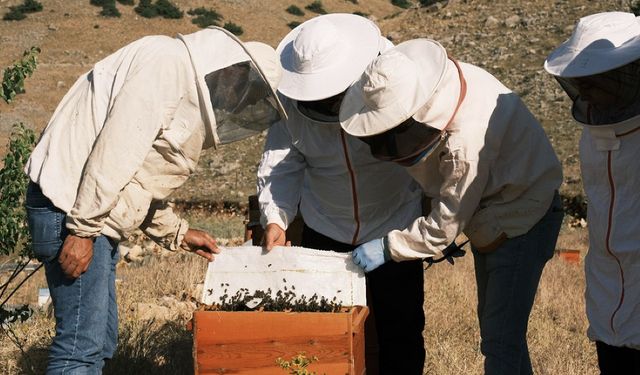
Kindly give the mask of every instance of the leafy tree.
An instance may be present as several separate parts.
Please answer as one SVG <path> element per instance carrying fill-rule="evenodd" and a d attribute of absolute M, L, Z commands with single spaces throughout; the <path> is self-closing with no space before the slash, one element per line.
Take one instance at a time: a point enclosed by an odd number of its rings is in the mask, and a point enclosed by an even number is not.
<path fill-rule="evenodd" d="M 32 130 L 28 129 L 22 123 L 14 124 L 12 133 L 10 137 L 8 152 L 3 159 L 4 165 L 0 172 L 0 254 L 5 255 L 13 254 L 16 250 L 20 250 L 20 254 L 31 258 L 30 240 L 26 224 L 26 214 L 23 206 L 24 202 L 24 195 L 27 186 L 28 180 L 24 173 L 23 168 L 27 161 L 35 141 L 35 136 Z"/>
<path fill-rule="evenodd" d="M 297 21 L 293 21 L 287 24 L 287 26 L 291 29 L 293 29 L 301 24 L 301 23 Z"/>
<path fill-rule="evenodd" d="M 31 76 L 37 65 L 37 56 L 40 51 L 39 47 L 31 47 L 31 49 L 24 52 L 23 57 L 20 61 L 16 62 L 13 66 L 9 67 L 3 71 L 2 91 L 0 92 L 0 96 L 5 102 L 10 103 L 15 97 L 18 94 L 24 93 L 24 79 L 29 76 Z"/>
<path fill-rule="evenodd" d="M 24 276 L 17 286 L 12 286 L 27 266 L 32 256 L 31 240 L 26 222 L 26 213 L 24 206 L 26 188 L 29 181 L 23 170 L 35 142 L 35 133 L 21 123 L 13 124 L 13 130 L 10 137 L 8 151 L 3 160 L 3 166 L 0 170 L 0 255 L 9 256 L 17 256 L 17 261 L 8 279 L 0 285 L 0 330 L 11 331 L 11 327 L 7 323 L 26 320 L 31 314 L 31 309 L 26 305 L 13 310 L 5 308 L 7 302 L 13 295 L 42 265 Z M 22 59 L 2 72 L 3 79 L 1 97 L 9 104 L 17 95 L 24 92 L 24 79 L 32 74 L 37 64 L 37 54 L 41 51 L 36 46 L 24 52 Z M 20 347 L 15 335 L 8 335 Z"/>
<path fill-rule="evenodd" d="M 297 6 L 295 5 L 291 5 L 285 10 L 289 13 L 296 16 L 304 16 L 304 12 Z"/>
<path fill-rule="evenodd" d="M 134 0 L 117 0 L 119 4 L 131 6 L 135 4 Z"/>

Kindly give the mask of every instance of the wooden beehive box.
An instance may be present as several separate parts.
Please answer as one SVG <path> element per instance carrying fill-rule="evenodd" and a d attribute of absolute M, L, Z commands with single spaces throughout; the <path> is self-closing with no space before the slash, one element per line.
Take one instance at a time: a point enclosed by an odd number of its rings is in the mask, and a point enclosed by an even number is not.
<path fill-rule="evenodd" d="M 346 312 L 333 313 L 325 312 L 245 312 L 199 311 L 194 313 L 193 322 L 194 345 L 193 350 L 195 374 L 249 374 L 253 375 L 280 374 L 288 374 L 276 362 L 277 357 L 288 360 L 303 352 L 308 358 L 314 356 L 319 359 L 306 368 L 310 371 L 326 375 L 341 374 L 365 374 L 365 353 L 364 324 L 368 311 L 367 307 L 357 306 Z"/>

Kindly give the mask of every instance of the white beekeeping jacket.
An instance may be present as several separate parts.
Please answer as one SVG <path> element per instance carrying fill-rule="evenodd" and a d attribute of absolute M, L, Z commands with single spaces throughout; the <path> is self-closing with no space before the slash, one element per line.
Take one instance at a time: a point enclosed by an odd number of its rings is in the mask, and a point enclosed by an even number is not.
<path fill-rule="evenodd" d="M 442 251 L 463 231 L 475 247 L 486 247 L 503 235 L 509 238 L 524 234 L 543 217 L 550 206 L 556 190 L 562 182 L 561 166 L 543 129 L 518 96 L 512 92 L 486 71 L 469 64 L 460 63 L 467 85 L 466 95 L 452 123 L 447 127 L 448 137 L 428 158 L 408 168 L 431 200 L 431 210 L 428 215 L 419 218 L 406 229 L 392 231 L 388 236 L 388 244 L 392 258 L 397 261 L 442 255 Z M 460 89 L 458 80 L 449 79 L 439 95 L 451 100 L 453 109 Z M 451 62 L 448 74 L 452 77 L 458 76 Z"/>
<path fill-rule="evenodd" d="M 274 223 L 286 229 L 294 218 L 299 209 L 306 224 L 314 230 L 337 241 L 355 245 L 386 235 L 390 230 L 404 228 L 421 214 L 421 190 L 404 169 L 390 162 L 382 162 L 372 157 L 367 144 L 343 132 L 339 123 L 317 122 L 304 115 L 298 110 L 296 101 L 281 97 L 289 119 L 270 127 L 258 172 L 258 191 L 263 225 Z"/>
<path fill-rule="evenodd" d="M 207 29 L 177 38 L 162 36 L 144 37 L 124 47 L 97 63 L 93 69 L 80 77 L 62 100 L 44 131 L 25 168 L 26 172 L 55 206 L 67 212 L 67 227 L 74 234 L 88 237 L 103 234 L 119 240 L 133 229 L 140 227 L 149 235 L 167 248 L 177 249 L 188 227 L 186 221 L 178 217 L 163 200 L 182 184 L 195 169 L 203 148 L 214 146 L 217 140 L 215 121 L 203 75 L 249 58 L 235 40 L 220 29 Z"/>
<path fill-rule="evenodd" d="M 590 339 L 601 341 L 609 345 L 630 347 L 640 351 L 640 169 L 638 165 L 640 158 L 640 115 L 622 122 L 609 125 L 584 125 L 580 146 L 580 154 L 583 183 L 588 198 L 589 250 L 585 259 L 587 316 L 589 320 L 588 335 Z"/>

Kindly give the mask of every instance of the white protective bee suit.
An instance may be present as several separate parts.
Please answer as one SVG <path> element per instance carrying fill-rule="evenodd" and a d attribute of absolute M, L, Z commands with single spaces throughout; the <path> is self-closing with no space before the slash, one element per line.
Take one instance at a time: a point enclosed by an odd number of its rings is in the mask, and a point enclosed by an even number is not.
<path fill-rule="evenodd" d="M 605 125 L 584 125 L 580 145 L 580 155 L 583 183 L 588 198 L 589 250 L 585 259 L 585 269 L 587 282 L 586 297 L 587 314 L 589 319 L 588 335 L 590 339 L 604 342 L 613 346 L 625 346 L 640 350 L 640 304 L 637 299 L 640 294 L 640 217 L 640 201 L 637 196 L 640 183 L 640 169 L 635 167 L 640 159 L 640 115 L 615 124 Z"/>
<path fill-rule="evenodd" d="M 587 215 L 589 235 L 589 248 L 584 260 L 586 284 L 586 310 L 589 323 L 587 334 L 590 339 L 596 341 L 600 370 L 604 373 L 615 373 L 617 367 L 633 366 L 633 355 L 619 350 L 624 347 L 640 350 L 640 171 L 637 164 L 640 159 L 640 92 L 638 88 L 640 56 L 640 19 L 634 13 L 618 12 L 603 12 L 581 18 L 574 29 L 572 36 L 552 52 L 545 61 L 545 69 L 555 77 L 573 102 L 572 115 L 575 121 L 583 127 L 579 145 L 582 179 L 587 198 Z M 616 102 L 603 105 L 607 95 L 611 95 Z M 601 347 L 601 343 L 615 348 Z"/>
<path fill-rule="evenodd" d="M 164 200 L 194 172 L 203 149 L 253 134 L 258 131 L 240 131 L 230 122 L 222 126 L 212 107 L 215 95 L 228 97 L 233 93 L 214 86 L 210 92 L 207 81 L 212 73 L 250 60 L 248 49 L 253 49 L 253 54 L 270 47 L 260 43 L 247 43 L 246 47 L 230 33 L 220 28 L 211 28 L 175 38 L 163 36 L 148 36 L 131 43 L 96 64 L 93 69 L 79 78 L 60 103 L 25 167 L 25 171 L 55 206 L 67 213 L 67 228 L 74 234 L 84 237 L 93 237 L 103 234 L 118 241 L 130 231 L 139 227 L 148 235 L 168 249 L 176 250 L 188 228 L 187 222 L 176 215 Z M 269 67 L 267 78 L 275 88 L 281 72 Z"/>
<path fill-rule="evenodd" d="M 382 162 L 372 157 L 367 144 L 343 132 L 338 123 L 324 123 L 312 120 L 299 111 L 295 101 L 284 97 L 282 101 L 289 119 L 278 123 L 270 128 L 258 172 L 259 195 L 263 225 L 275 223 L 286 229 L 296 215 L 299 206 L 305 224 L 318 232 L 339 242 L 356 245 L 377 237 L 394 229 L 404 228 L 420 215 L 421 190 L 404 169 L 390 162 Z"/>

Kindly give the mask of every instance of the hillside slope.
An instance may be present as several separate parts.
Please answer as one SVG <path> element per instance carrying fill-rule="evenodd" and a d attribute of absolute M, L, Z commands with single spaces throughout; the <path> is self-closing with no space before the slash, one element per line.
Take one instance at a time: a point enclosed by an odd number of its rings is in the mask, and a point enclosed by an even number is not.
<path fill-rule="evenodd" d="M 578 17 L 604 10 L 628 10 L 625 0 L 590 1 L 586 0 L 535 0 L 527 1 L 451 0 L 426 8 L 399 9 L 386 0 L 347 1 L 343 0 L 323 0 L 324 8 L 330 12 L 364 12 L 379 24 L 384 34 L 397 43 L 407 39 L 425 37 L 440 40 L 454 58 L 484 67 L 521 95 L 532 111 L 543 123 L 565 168 L 565 184 L 562 189 L 568 195 L 581 194 L 577 155 L 577 139 L 580 129 L 567 117 L 569 104 L 555 82 L 541 68 L 547 54 L 570 34 L 571 29 Z M 181 20 L 147 19 L 138 16 L 131 7 L 118 5 L 122 18 L 105 18 L 98 15 L 100 8 L 91 6 L 88 1 L 45 0 L 43 12 L 29 14 L 26 20 L 14 22 L 0 21 L 0 66 L 5 67 L 20 57 L 22 52 L 34 44 L 42 48 L 39 67 L 26 84 L 27 93 L 18 97 L 10 106 L 0 102 L 0 155 L 4 154 L 8 132 L 13 122 L 22 121 L 38 132 L 44 127 L 60 99 L 80 74 L 88 70 L 97 61 L 127 43 L 145 35 L 187 33 L 199 30 L 187 15 Z M 226 200 L 243 202 L 254 191 L 255 172 L 264 138 L 261 136 L 205 152 L 196 175 L 176 194 L 176 198 L 188 200 Z M 317 15 L 307 10 L 302 18 L 285 12 L 287 6 L 294 5 L 303 8 L 312 1 L 258 0 L 230 0 L 208 1 L 184 0 L 175 2 L 183 11 L 202 6 L 215 9 L 224 16 L 224 20 L 238 24 L 244 29 L 243 40 L 261 40 L 275 46 L 289 30 L 288 23 L 307 19 Z M 9 6 L 20 4 L 22 0 L 0 0 L 3 14 Z"/>

